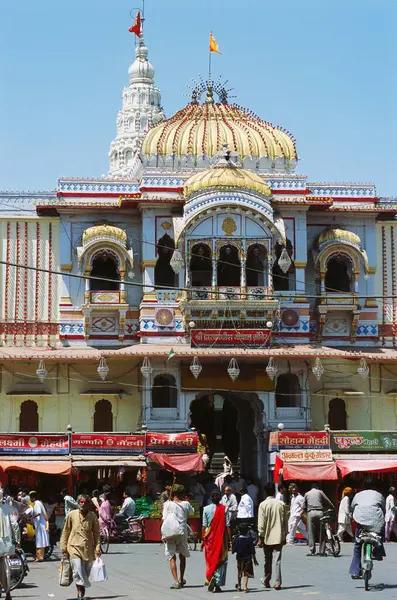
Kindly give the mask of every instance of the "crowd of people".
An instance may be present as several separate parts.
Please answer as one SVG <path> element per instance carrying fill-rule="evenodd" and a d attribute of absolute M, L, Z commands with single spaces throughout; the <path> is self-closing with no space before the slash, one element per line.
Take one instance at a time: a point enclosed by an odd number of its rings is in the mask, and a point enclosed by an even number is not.
<path fill-rule="evenodd" d="M 264 549 L 264 576 L 261 581 L 265 588 L 280 589 L 282 584 L 281 562 L 283 546 L 295 544 L 297 534 L 310 545 L 308 556 L 326 556 L 326 542 L 322 522 L 325 511 L 335 509 L 334 504 L 315 482 L 303 496 L 296 483 L 287 484 L 281 479 L 278 489 L 272 482 L 264 488 L 264 500 L 260 502 L 260 488 L 255 482 L 236 473 L 225 473 L 213 480 L 208 474 L 189 479 L 187 487 L 179 483 L 156 480 L 149 486 L 147 493 L 162 503 L 162 537 L 173 580 L 172 589 L 182 589 L 186 584 L 186 560 L 189 556 L 187 536 L 188 520 L 194 513 L 193 502 L 198 505 L 202 517 L 201 544 L 205 559 L 205 582 L 209 592 L 219 593 L 226 582 L 229 553 L 235 554 L 237 562 L 237 591 L 248 591 L 248 580 L 254 576 L 254 565 L 258 565 L 256 547 Z M 0 580 L 6 592 L 6 600 L 11 599 L 5 559 L 21 541 L 19 522 L 22 510 L 25 516 L 25 526 L 34 529 L 36 554 L 35 562 L 43 561 L 45 548 L 49 545 L 48 525 L 60 503 L 64 506 L 64 520 L 60 542 L 61 554 L 70 561 L 78 598 L 85 598 L 86 588 L 90 586 L 89 575 L 95 558 L 101 557 L 100 534 L 105 526 L 111 534 L 136 514 L 136 500 L 140 495 L 140 487 L 126 486 L 122 494 L 122 505 L 116 510 L 119 499 L 110 485 L 104 485 L 101 490 L 80 494 L 76 501 L 65 489 L 55 502 L 42 502 L 36 491 L 18 490 L 15 497 L 0 486 L 0 565 Z M 374 560 L 383 560 L 385 553 L 383 542 L 389 542 L 393 534 L 397 534 L 396 516 L 397 504 L 396 488 L 391 487 L 386 498 L 377 490 L 372 480 L 366 479 L 362 490 L 355 493 L 352 487 L 345 487 L 341 495 L 338 513 L 337 534 L 342 542 L 346 534 L 354 541 L 353 556 L 349 572 L 353 578 L 361 577 L 361 551 L 360 534 L 363 530 L 378 535 L 380 542 L 374 549 Z M 257 545 L 252 535 L 252 528 L 257 531 Z"/>

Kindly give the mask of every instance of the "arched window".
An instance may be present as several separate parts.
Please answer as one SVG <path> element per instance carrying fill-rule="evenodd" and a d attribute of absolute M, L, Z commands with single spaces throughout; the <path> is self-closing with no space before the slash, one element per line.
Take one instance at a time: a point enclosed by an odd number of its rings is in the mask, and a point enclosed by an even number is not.
<path fill-rule="evenodd" d="M 175 377 L 168 374 L 161 374 L 154 378 L 152 390 L 152 408 L 177 408 L 177 389 Z"/>
<path fill-rule="evenodd" d="M 195 244 L 191 250 L 190 270 L 191 274 L 191 285 L 194 287 L 211 286 L 212 282 L 212 272 L 211 249 L 205 244 Z"/>
<path fill-rule="evenodd" d="M 97 401 L 95 405 L 94 420 L 94 432 L 109 432 L 113 431 L 113 419 L 112 406 L 111 402 L 105 399 Z"/>
<path fill-rule="evenodd" d="M 166 288 L 171 288 L 176 286 L 176 275 L 171 266 L 170 263 L 175 247 L 174 241 L 167 233 L 163 237 L 158 240 L 157 249 L 158 258 L 155 266 L 154 277 L 156 286 L 160 286 Z"/>
<path fill-rule="evenodd" d="M 329 402 L 328 423 L 331 430 L 347 430 L 347 417 L 345 401 L 340 398 L 334 398 Z"/>
<path fill-rule="evenodd" d="M 246 268 L 246 284 L 248 287 L 261 286 L 267 285 L 267 255 L 266 248 L 260 244 L 255 244 L 250 246 L 247 253 Z"/>
<path fill-rule="evenodd" d="M 348 257 L 342 254 L 338 254 L 330 258 L 327 263 L 327 267 L 325 277 L 325 288 L 326 292 L 352 292 L 352 266 Z"/>
<path fill-rule="evenodd" d="M 22 403 L 20 408 L 19 425 L 19 430 L 22 432 L 39 432 L 39 421 L 38 406 L 36 402 L 31 400 L 27 400 Z"/>
<path fill-rule="evenodd" d="M 301 389 L 298 377 L 296 374 L 286 373 L 278 375 L 276 386 L 276 407 L 286 407 L 295 408 L 301 406 Z"/>
<path fill-rule="evenodd" d="M 240 286 L 240 259 L 238 255 L 238 249 L 232 245 L 226 245 L 220 248 L 219 258 L 217 268 L 217 280 L 218 286 Z"/>
<path fill-rule="evenodd" d="M 106 281 L 106 279 L 116 280 L 120 279 L 118 264 L 118 262 L 115 256 L 111 251 L 103 250 L 95 255 L 92 262 L 91 276 L 103 278 L 102 280 L 98 279 L 90 279 L 90 287 L 91 291 L 102 290 L 113 291 L 118 290 L 120 285 L 118 281 Z"/>
<path fill-rule="evenodd" d="M 127 166 L 131 166 L 131 165 L 133 161 L 133 154 L 131 150 L 127 150 L 126 154 L 125 155 L 125 161 Z"/>
<path fill-rule="evenodd" d="M 295 286 L 294 277 L 295 272 L 295 268 L 293 262 L 291 264 L 287 272 L 285 274 L 278 264 L 278 261 L 281 255 L 283 248 L 282 244 L 276 243 L 274 250 L 275 256 L 275 260 L 272 271 L 273 273 L 273 287 L 275 291 L 286 291 L 293 290 Z M 287 239 L 286 244 L 286 249 L 291 260 L 292 261 L 293 251 L 293 247 L 290 240 Z"/>

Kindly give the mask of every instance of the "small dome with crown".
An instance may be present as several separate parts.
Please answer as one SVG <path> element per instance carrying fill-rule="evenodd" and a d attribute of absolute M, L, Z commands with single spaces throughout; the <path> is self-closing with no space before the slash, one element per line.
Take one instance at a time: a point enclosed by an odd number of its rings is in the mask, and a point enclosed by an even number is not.
<path fill-rule="evenodd" d="M 188 197 L 198 191 L 210 188 L 214 189 L 223 190 L 243 189 L 261 194 L 267 196 L 271 195 L 271 191 L 269 187 L 259 175 L 244 169 L 238 166 L 239 161 L 239 157 L 237 153 L 232 157 L 230 152 L 225 145 L 219 158 L 218 162 L 208 169 L 195 174 L 186 181 L 184 187 L 184 195 Z"/>
<path fill-rule="evenodd" d="M 128 71 L 130 84 L 139 83 L 153 83 L 155 73 L 154 69 L 152 65 L 148 60 L 148 49 L 144 43 L 143 37 L 140 41 L 135 50 L 136 58 L 134 62 L 130 66 Z"/>

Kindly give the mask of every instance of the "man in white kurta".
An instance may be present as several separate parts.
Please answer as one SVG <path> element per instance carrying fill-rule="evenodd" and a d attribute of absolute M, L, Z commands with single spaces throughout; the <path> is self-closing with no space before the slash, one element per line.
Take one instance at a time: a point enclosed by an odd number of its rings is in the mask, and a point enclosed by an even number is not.
<path fill-rule="evenodd" d="M 288 534 L 287 541 L 288 545 L 294 544 L 296 532 L 297 530 L 304 536 L 307 541 L 308 535 L 307 529 L 301 518 L 302 508 L 304 500 L 303 496 L 299 492 L 298 488 L 295 484 L 291 484 L 289 488 L 291 494 L 290 511 L 290 515 L 288 523 Z"/>
<path fill-rule="evenodd" d="M 35 562 L 43 562 L 44 556 L 45 548 L 49 546 L 48 521 L 48 517 L 44 505 L 37 497 L 37 492 L 31 490 L 30 494 L 30 498 L 33 503 L 33 513 L 32 518 L 35 529 L 35 534 L 36 556 Z"/>

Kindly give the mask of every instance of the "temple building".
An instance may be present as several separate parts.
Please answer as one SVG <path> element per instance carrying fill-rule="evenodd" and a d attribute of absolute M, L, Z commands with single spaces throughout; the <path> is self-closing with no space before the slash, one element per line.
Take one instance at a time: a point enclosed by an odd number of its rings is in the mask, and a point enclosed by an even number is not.
<path fill-rule="evenodd" d="M 282 423 L 287 430 L 356 429 L 397 429 L 397 312 L 396 229 L 397 199 L 379 197 L 373 183 L 317 182 L 299 171 L 299 144 L 287 130 L 274 126 L 248 109 L 229 102 L 227 91 L 219 80 L 193 84 L 189 103 L 167 119 L 143 37 L 128 72 L 130 84 L 123 90 L 115 140 L 110 143 L 108 176 L 94 178 L 60 178 L 54 192 L 0 192 L 1 259 L 0 313 L 1 431 L 64 431 L 70 423 L 76 431 L 134 431 L 144 426 L 157 432 L 178 432 L 193 427 L 207 436 L 214 471 L 225 453 L 245 474 L 265 479 L 268 471 L 267 433 Z"/>

